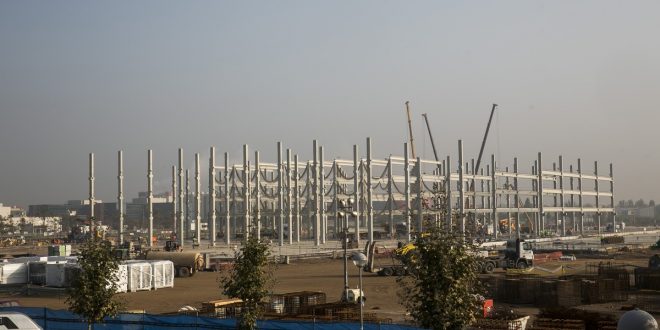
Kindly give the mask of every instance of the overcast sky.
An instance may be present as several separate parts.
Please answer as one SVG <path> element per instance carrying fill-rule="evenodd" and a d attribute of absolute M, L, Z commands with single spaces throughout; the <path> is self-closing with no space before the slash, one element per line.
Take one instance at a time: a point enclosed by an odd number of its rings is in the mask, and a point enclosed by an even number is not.
<path fill-rule="evenodd" d="M 433 156 L 420 113 L 428 113 L 440 154 L 456 156 L 456 140 L 464 139 L 466 158 L 476 157 L 492 102 L 500 105 L 485 153 L 496 153 L 501 164 L 510 164 L 514 155 L 520 158 L 521 168 L 528 171 L 537 152 L 543 152 L 548 166 L 561 153 L 569 164 L 580 156 L 590 172 L 596 159 L 604 174 L 609 163 L 614 163 L 617 199 L 660 199 L 660 154 L 658 150 L 660 119 L 660 1 L 589 1 L 261 1 L 0 1 L 0 203 L 21 205 L 63 202 L 87 197 L 87 153 L 94 152 L 97 158 L 97 198 L 112 201 L 116 198 L 116 150 L 125 150 L 126 196 L 133 197 L 146 186 L 146 149 L 154 149 L 156 192 L 167 191 L 178 147 L 184 147 L 187 166 L 192 165 L 195 152 L 201 152 L 205 171 L 209 146 L 216 146 L 219 155 L 226 151 L 239 163 L 242 143 L 262 152 L 262 160 L 274 162 L 276 140 L 305 159 L 311 157 L 313 138 L 326 147 L 326 159 L 351 157 L 353 143 L 364 149 L 365 137 L 372 137 L 375 158 L 402 153 L 407 131 L 404 101 L 411 101 L 417 152 L 425 159 Z"/>

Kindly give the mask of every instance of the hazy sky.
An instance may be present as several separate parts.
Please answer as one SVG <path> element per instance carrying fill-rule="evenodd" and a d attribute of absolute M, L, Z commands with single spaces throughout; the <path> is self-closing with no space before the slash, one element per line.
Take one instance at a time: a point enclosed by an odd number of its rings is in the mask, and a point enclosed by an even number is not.
<path fill-rule="evenodd" d="M 202 152 L 205 173 L 209 145 L 217 146 L 219 156 L 227 150 L 238 163 L 242 144 L 262 151 L 263 161 L 274 161 L 276 141 L 280 140 L 303 158 L 311 157 L 313 138 L 326 147 L 326 159 L 351 156 L 353 143 L 363 146 L 368 135 L 373 139 L 375 157 L 401 153 L 408 133 L 403 102 L 411 101 L 418 154 L 428 159 L 433 157 L 420 113 L 428 112 L 440 154 L 456 156 L 456 140 L 464 139 L 466 158 L 476 157 L 492 102 L 500 105 L 485 153 L 497 153 L 502 165 L 519 156 L 522 168 L 528 170 L 538 151 L 544 152 L 546 165 L 562 153 L 569 164 L 580 156 L 590 171 L 594 160 L 601 161 L 603 173 L 610 161 L 614 163 L 617 199 L 642 198 L 660 200 L 660 155 L 658 148 L 660 120 L 660 1 L 589 1 L 231 1 L 0 1 L 0 204 L 58 203 L 87 197 L 87 153 L 97 153 L 97 198 L 111 201 L 116 198 L 116 150 L 124 149 L 127 197 L 133 197 L 146 186 L 146 149 L 154 149 L 156 192 L 167 190 L 178 147 L 184 147 L 187 165 L 192 165 L 194 152 Z"/>

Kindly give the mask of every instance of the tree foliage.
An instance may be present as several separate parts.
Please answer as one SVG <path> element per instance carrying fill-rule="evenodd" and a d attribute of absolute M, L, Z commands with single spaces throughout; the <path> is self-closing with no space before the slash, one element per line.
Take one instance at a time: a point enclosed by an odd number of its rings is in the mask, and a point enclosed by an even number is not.
<path fill-rule="evenodd" d="M 73 279 L 71 287 L 67 291 L 66 303 L 71 311 L 83 317 L 87 322 L 90 328 L 92 324 L 102 322 L 104 317 L 116 315 L 122 304 L 114 297 L 117 291 L 117 282 L 118 260 L 114 258 L 110 243 L 94 235 L 82 245 L 78 262 L 80 266 L 80 273 Z"/>
<path fill-rule="evenodd" d="M 430 226 L 425 233 L 413 240 L 416 247 L 414 257 L 401 259 L 409 270 L 409 275 L 398 277 L 397 282 L 400 286 L 399 294 L 402 304 L 418 324 L 424 328 L 441 329 L 460 329 L 474 322 L 477 316 L 480 302 L 479 296 L 482 292 L 482 288 L 477 278 L 479 261 L 476 255 L 476 245 L 464 242 L 464 238 L 445 228 L 434 226 Z"/>
<path fill-rule="evenodd" d="M 270 248 L 268 244 L 257 239 L 255 235 L 250 235 L 250 237 L 245 239 L 240 250 L 236 254 L 234 267 L 220 279 L 221 284 L 221 288 L 226 296 L 234 298 L 240 298 L 243 302 L 243 308 L 237 326 L 240 329 L 256 329 L 256 322 L 263 312 L 259 304 L 267 297 L 274 283 L 273 279 L 273 265 L 269 260 L 270 252 Z"/>

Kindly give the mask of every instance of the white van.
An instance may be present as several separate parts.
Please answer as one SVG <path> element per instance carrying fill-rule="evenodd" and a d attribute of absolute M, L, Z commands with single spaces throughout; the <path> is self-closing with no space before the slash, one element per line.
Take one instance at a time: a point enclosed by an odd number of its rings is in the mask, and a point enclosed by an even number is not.
<path fill-rule="evenodd" d="M 0 312 L 0 330 L 13 329 L 23 329 L 42 330 L 42 328 L 37 324 L 29 317 L 23 313 L 15 312 Z"/>

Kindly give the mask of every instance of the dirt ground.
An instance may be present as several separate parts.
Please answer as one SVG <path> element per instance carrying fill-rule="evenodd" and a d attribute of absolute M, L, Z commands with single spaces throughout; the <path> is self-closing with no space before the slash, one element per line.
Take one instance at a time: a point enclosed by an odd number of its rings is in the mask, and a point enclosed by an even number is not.
<path fill-rule="evenodd" d="M 119 294 L 120 299 L 124 300 L 127 310 L 144 310 L 149 313 L 166 313 L 175 312 L 181 307 L 187 305 L 195 307 L 201 307 L 201 302 L 223 298 L 218 281 L 219 273 L 209 272 L 200 272 L 189 278 L 175 278 L 174 287 L 155 290 Z M 279 265 L 275 272 L 276 283 L 273 292 L 280 293 L 299 291 L 321 291 L 327 293 L 327 302 L 338 301 L 344 285 L 343 268 L 343 260 L 325 260 L 310 260 L 288 265 Z M 365 311 L 376 312 L 383 317 L 399 320 L 403 319 L 403 309 L 398 303 L 396 282 L 394 277 L 383 277 L 368 273 L 363 273 L 363 282 L 366 298 Z M 37 297 L 33 296 L 14 295 L 7 293 L 0 293 L 0 299 L 16 299 L 22 306 L 37 307 L 46 307 L 56 309 L 66 309 L 64 296 Z M 358 269 L 349 261 L 348 269 L 349 273 L 349 287 L 357 288 L 358 283 Z"/>
<path fill-rule="evenodd" d="M 120 294 L 119 297 L 124 301 L 127 310 L 143 310 L 149 313 L 173 313 L 183 306 L 201 307 L 202 302 L 223 298 L 218 281 L 219 273 L 209 272 L 201 272 L 189 278 L 175 278 L 174 288 Z M 280 293 L 299 291 L 321 291 L 326 293 L 328 302 L 337 301 L 343 288 L 343 259 L 316 259 L 297 262 L 289 265 L 279 265 L 275 272 L 276 283 L 273 292 Z M 383 318 L 389 318 L 396 322 L 402 322 L 405 318 L 404 308 L 398 303 L 398 288 L 395 277 L 384 277 L 369 273 L 363 273 L 364 290 L 367 297 L 365 311 L 374 313 Z M 646 266 L 651 252 L 647 251 L 630 252 L 607 259 L 593 259 L 581 258 L 576 261 L 560 262 L 551 262 L 540 265 L 543 269 L 555 269 L 563 264 L 565 273 L 579 273 L 585 271 L 587 263 L 609 262 L 624 263 L 640 266 Z M 29 296 L 8 292 L 0 292 L 0 299 L 9 299 L 16 300 L 23 306 L 62 309 L 66 308 L 63 294 L 44 296 Z M 589 305 L 584 308 L 612 314 L 620 314 L 620 306 L 602 305 Z M 355 288 L 358 284 L 358 270 L 349 260 L 349 286 Z M 509 306 L 522 313 L 538 314 L 538 309 L 530 306 Z M 503 276 L 504 272 L 500 270 L 493 276 Z M 547 276 L 556 276 L 556 272 Z"/>

